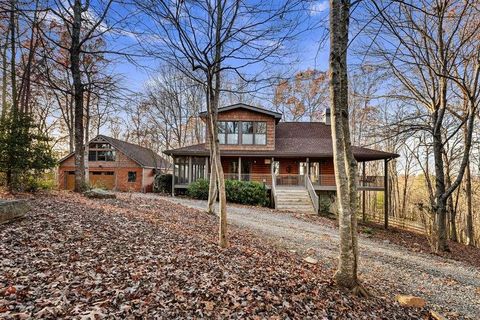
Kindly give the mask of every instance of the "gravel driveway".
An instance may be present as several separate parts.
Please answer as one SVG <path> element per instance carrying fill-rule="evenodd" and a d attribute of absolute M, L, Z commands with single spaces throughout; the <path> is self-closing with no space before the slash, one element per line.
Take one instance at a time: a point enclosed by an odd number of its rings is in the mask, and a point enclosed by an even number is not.
<path fill-rule="evenodd" d="M 480 270 L 463 263 L 427 254 L 409 251 L 403 247 L 382 241 L 371 239 L 360 236 L 360 278 L 364 280 L 378 288 L 377 293 L 393 296 L 400 293 L 417 295 L 426 299 L 428 304 L 448 317 L 467 319 L 480 319 Z M 228 223 L 247 228 L 255 233 L 291 250 L 295 250 L 300 254 L 314 256 L 322 263 L 328 267 L 335 267 L 338 250 L 338 237 L 336 229 L 299 219 L 287 213 L 280 213 L 262 208 L 254 208 L 232 205 L 228 205 Z M 206 209 L 206 202 L 182 198 L 161 197 L 151 194 L 138 194 L 137 196 L 155 199 L 159 198 L 202 210 Z"/>

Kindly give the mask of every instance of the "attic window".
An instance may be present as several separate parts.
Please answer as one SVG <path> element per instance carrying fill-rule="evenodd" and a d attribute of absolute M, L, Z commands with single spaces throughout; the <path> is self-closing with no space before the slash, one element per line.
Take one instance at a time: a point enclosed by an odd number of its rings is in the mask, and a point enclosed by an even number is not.
<path fill-rule="evenodd" d="M 90 143 L 89 148 L 92 149 L 111 149 L 111 148 L 110 144 L 106 143 Z"/>
<path fill-rule="evenodd" d="M 102 161 L 111 162 L 115 161 L 115 151 L 113 150 L 89 150 L 89 155 L 88 160 L 91 161 Z"/>

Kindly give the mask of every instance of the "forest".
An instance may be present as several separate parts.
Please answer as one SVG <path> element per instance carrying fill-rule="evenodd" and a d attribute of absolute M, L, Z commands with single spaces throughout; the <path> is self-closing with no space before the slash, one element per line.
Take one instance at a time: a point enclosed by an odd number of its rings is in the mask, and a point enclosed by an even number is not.
<path fill-rule="evenodd" d="M 57 189 L 56 168 L 58 159 L 73 153 L 75 161 L 75 191 L 82 192 L 87 186 L 85 178 L 86 143 L 100 133 L 149 148 L 161 155 L 163 151 L 208 141 L 212 147 L 210 152 L 211 166 L 207 213 L 218 213 L 218 246 L 227 249 L 235 239 L 234 232 L 227 232 L 227 208 L 224 177 L 218 140 L 218 108 L 225 105 L 244 103 L 281 113 L 283 122 L 320 122 L 327 109 L 332 109 L 332 133 L 337 186 L 337 217 L 340 228 L 340 257 L 335 282 L 361 296 L 370 296 L 368 288 L 357 277 L 358 251 L 357 222 L 383 222 L 384 192 L 358 193 L 354 181 L 360 170 L 352 154 L 352 145 L 387 151 L 401 155 L 388 163 L 390 204 L 387 216 L 407 231 L 417 228 L 428 241 L 431 252 L 441 255 L 457 248 L 451 243 L 480 248 L 480 111 L 480 2 L 467 0 L 317 1 L 288 0 L 274 1 L 214 0 L 140 0 L 131 2 L 120 0 L 0 0 L 0 184 L 10 194 Z M 384 175 L 383 163 L 373 163 L 366 166 L 367 175 Z M 209 114 L 206 123 L 200 118 L 201 111 Z M 366 214 L 359 211 L 362 200 L 366 205 Z"/>

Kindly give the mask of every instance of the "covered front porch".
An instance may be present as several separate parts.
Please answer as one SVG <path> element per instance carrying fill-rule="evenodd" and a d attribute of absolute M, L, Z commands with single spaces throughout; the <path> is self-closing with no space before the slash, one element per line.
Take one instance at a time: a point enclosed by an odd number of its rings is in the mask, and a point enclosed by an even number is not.
<path fill-rule="evenodd" d="M 221 160 L 224 173 L 225 179 L 239 180 L 244 181 L 254 181 L 265 184 L 268 189 L 272 188 L 272 183 L 278 187 L 286 187 L 305 186 L 306 182 L 310 183 L 316 191 L 336 191 L 333 159 L 329 158 L 294 158 L 238 156 L 222 156 Z M 189 184 L 199 179 L 209 179 L 210 164 L 209 157 L 182 156 L 174 158 L 174 172 L 173 189 L 183 189 L 187 188 Z M 386 183 L 386 176 L 367 175 L 366 170 L 366 162 L 359 162 L 358 190 L 384 191 Z"/>

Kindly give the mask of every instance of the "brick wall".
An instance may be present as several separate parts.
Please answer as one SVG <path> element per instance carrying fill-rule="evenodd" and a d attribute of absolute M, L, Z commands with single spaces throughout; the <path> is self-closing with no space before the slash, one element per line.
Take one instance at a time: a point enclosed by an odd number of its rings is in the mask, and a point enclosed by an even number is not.
<path fill-rule="evenodd" d="M 218 114 L 218 121 L 263 121 L 267 123 L 267 141 L 266 145 L 243 145 L 239 144 L 235 145 L 221 145 L 220 148 L 222 150 L 274 150 L 275 146 L 275 121 L 274 117 L 264 114 L 244 109 L 236 109 L 222 112 Z M 206 143 L 207 149 L 209 146 L 209 141 L 210 140 L 206 139 Z M 208 128 L 206 125 L 206 137 L 208 137 Z"/>
<path fill-rule="evenodd" d="M 86 161 L 90 172 L 97 171 L 111 171 L 115 172 L 116 190 L 121 191 L 132 191 L 139 192 L 144 191 L 142 187 L 142 177 L 145 170 L 145 177 L 143 179 L 145 191 L 151 191 L 154 177 L 153 170 L 148 168 L 144 170 L 134 161 L 118 150 L 116 152 L 116 161 L 112 162 Z M 58 169 L 58 185 L 60 189 L 65 189 L 65 178 L 66 172 L 75 170 L 74 161 L 74 156 L 72 155 L 61 163 Z M 136 172 L 136 182 L 128 182 L 128 171 Z"/>

